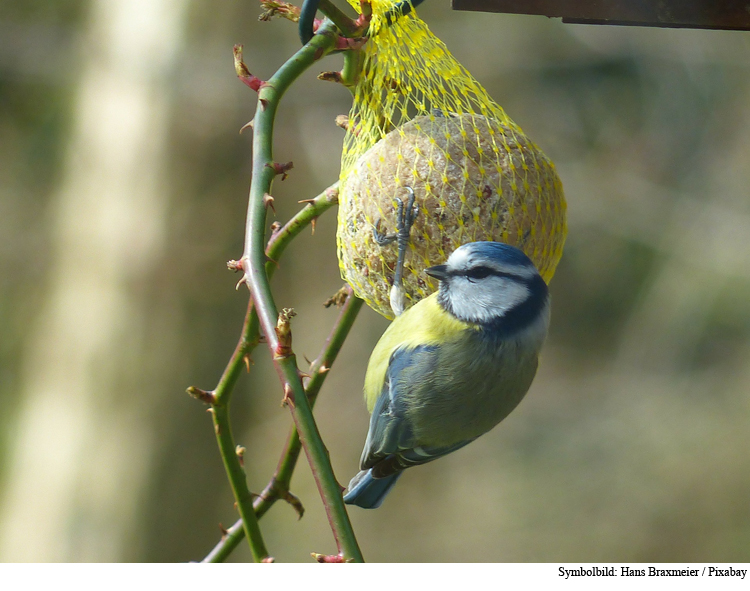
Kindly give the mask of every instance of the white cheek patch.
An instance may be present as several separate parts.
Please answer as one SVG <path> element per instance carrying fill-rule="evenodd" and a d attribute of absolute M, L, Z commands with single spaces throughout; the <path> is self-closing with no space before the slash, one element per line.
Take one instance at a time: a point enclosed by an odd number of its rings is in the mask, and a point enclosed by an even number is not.
<path fill-rule="evenodd" d="M 474 284 L 465 278 L 457 278 L 452 281 L 450 292 L 450 304 L 455 315 L 460 319 L 472 322 L 488 322 L 503 316 L 510 310 L 527 300 L 530 295 L 530 290 L 523 284 L 508 278 L 496 277 L 489 277 Z"/>

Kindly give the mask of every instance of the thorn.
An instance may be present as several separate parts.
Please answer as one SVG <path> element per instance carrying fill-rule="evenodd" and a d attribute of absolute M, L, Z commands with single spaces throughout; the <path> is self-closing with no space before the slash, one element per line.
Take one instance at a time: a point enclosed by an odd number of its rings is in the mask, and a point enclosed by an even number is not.
<path fill-rule="evenodd" d="M 271 556 L 265 556 L 267 557 L 263 557 L 260 562 L 263 563 L 274 563 L 275 561 L 275 559 Z"/>
<path fill-rule="evenodd" d="M 229 532 L 222 524 L 223 523 L 219 523 L 219 529 L 221 533 L 222 539 L 226 538 Z"/>
<path fill-rule="evenodd" d="M 282 227 L 281 223 L 277 221 L 274 221 L 271 225 L 270 227 L 272 235 L 277 233 Z"/>
<path fill-rule="evenodd" d="M 235 70 L 237 75 L 243 83 L 253 90 L 257 92 L 266 84 L 265 82 L 256 76 L 252 75 L 243 61 L 242 56 L 243 45 L 235 45 L 233 49 Z"/>
<path fill-rule="evenodd" d="M 303 354 L 303 357 L 307 363 L 307 364 L 311 366 L 313 362 L 307 358 L 307 356 Z"/>
<path fill-rule="evenodd" d="M 316 216 L 312 218 L 310 223 L 311 225 L 311 235 L 314 235 L 315 233 L 316 226 L 317 220 L 317 216 Z"/>
<path fill-rule="evenodd" d="M 266 166 L 272 168 L 276 175 L 282 175 L 282 181 L 288 177 L 287 172 L 292 169 L 294 165 L 292 161 L 285 163 L 276 163 L 278 162 L 271 163 L 267 163 Z"/>
<path fill-rule="evenodd" d="M 243 357 L 243 361 L 244 361 L 247 373 L 250 373 L 250 366 L 255 364 L 250 355 L 251 354 L 245 354 Z"/>
<path fill-rule="evenodd" d="M 266 110 L 268 104 L 268 100 L 264 98 L 259 98 L 259 103 L 261 110 L 265 111 L 265 108 Z"/>
<path fill-rule="evenodd" d="M 236 292 L 242 284 L 246 284 L 249 285 L 248 282 L 248 278 L 246 274 L 243 274 L 242 278 L 238 281 L 235 287 Z"/>
<path fill-rule="evenodd" d="M 331 369 L 331 368 L 326 366 L 322 366 L 318 369 L 318 373 L 323 374 L 328 373 Z"/>
<path fill-rule="evenodd" d="M 330 82 L 342 83 L 343 77 L 341 71 L 326 71 L 320 73 L 317 77 L 318 80 Z"/>
<path fill-rule="evenodd" d="M 311 375 L 305 372 L 302 372 L 298 370 L 298 374 L 301 379 L 308 378 L 308 379 L 312 377 Z"/>
<path fill-rule="evenodd" d="M 272 259 L 266 255 L 266 260 L 269 262 L 273 263 L 276 267 L 278 269 L 280 269 L 280 263 L 276 260 Z"/>
<path fill-rule="evenodd" d="M 238 444 L 235 449 L 235 452 L 238 458 L 240 465 L 244 467 L 244 456 L 246 449 L 246 448 Z"/>
<path fill-rule="evenodd" d="M 190 385 L 186 391 L 189 395 L 207 404 L 213 405 L 217 401 L 213 391 L 206 391 L 196 387 Z"/>
<path fill-rule="evenodd" d="M 301 520 L 304 514 L 305 510 L 299 498 L 288 491 L 281 494 L 281 498 L 293 507 L 298 516 L 298 520 Z"/>
<path fill-rule="evenodd" d="M 336 116 L 335 121 L 336 126 L 348 131 L 349 127 L 349 117 L 346 115 L 340 115 Z"/>
<path fill-rule="evenodd" d="M 268 193 L 264 193 L 263 199 L 263 203 L 267 210 L 268 206 L 269 207 L 273 210 L 274 214 L 276 214 L 276 212 L 274 204 L 274 197 L 272 196 Z M 284 176 L 282 179 L 283 180 Z"/>
<path fill-rule="evenodd" d="M 295 409 L 294 395 L 291 386 L 287 383 L 284 387 L 284 396 L 282 400 L 281 406 L 284 407 L 288 405 Z"/>
<path fill-rule="evenodd" d="M 316 200 L 315 198 L 311 198 L 313 199 L 308 199 L 298 200 L 299 205 L 300 204 L 304 203 L 305 204 L 310 204 L 311 206 L 315 204 Z"/>
<path fill-rule="evenodd" d="M 252 119 L 242 126 L 239 131 L 239 134 L 242 134 L 245 130 L 254 128 L 254 119 Z"/>

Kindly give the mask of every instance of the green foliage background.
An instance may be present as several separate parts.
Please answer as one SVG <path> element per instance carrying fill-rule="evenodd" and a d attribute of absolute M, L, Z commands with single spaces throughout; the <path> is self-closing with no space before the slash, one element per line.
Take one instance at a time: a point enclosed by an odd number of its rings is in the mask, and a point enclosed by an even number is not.
<path fill-rule="evenodd" d="M 407 473 L 379 511 L 350 510 L 365 558 L 377 561 L 750 561 L 750 108 L 750 33 L 566 25 L 539 17 L 454 13 L 442 2 L 431 0 L 418 13 L 534 141 L 555 161 L 569 203 L 569 239 L 552 286 L 553 320 L 539 375 L 525 401 L 499 428 L 458 453 Z M 223 263 L 241 254 L 250 160 L 250 135 L 236 132 L 253 114 L 255 96 L 233 75 L 232 44 L 242 43 L 252 73 L 266 78 L 299 46 L 294 25 L 284 21 L 257 23 L 258 6 L 251 2 L 171 1 L 166 10 L 184 10 L 178 30 L 164 33 L 176 55 L 147 84 L 152 102 L 161 104 L 162 148 L 140 165 L 136 149 L 132 170 L 155 165 L 162 179 L 148 202 L 154 215 L 128 221 L 121 237 L 117 225 L 130 214 L 115 209 L 100 232 L 113 237 L 114 254 L 98 250 L 102 238 L 85 223 L 89 210 L 66 210 L 66 186 L 77 157 L 72 139 L 81 116 L 80 81 L 107 44 L 90 32 L 106 2 L 4 0 L 0 4 L 0 409 L 0 561 L 181 561 L 201 559 L 236 517 L 208 417 L 201 405 L 183 393 L 188 385 L 213 388 L 239 334 L 247 298 Z M 277 122 L 275 158 L 296 164 L 288 180 L 274 184 L 278 220 L 283 221 L 337 177 L 342 133 L 332 122 L 350 106 L 347 90 L 317 81 L 312 70 L 284 98 Z M 320 304 L 340 287 L 331 212 L 290 248 L 274 281 L 279 307 L 295 307 L 295 351 L 314 358 L 336 314 Z M 368 421 L 360 393 L 369 353 L 387 322 L 365 309 L 322 392 L 315 412 L 338 478 L 345 483 L 355 472 Z M 243 379 L 232 401 L 235 436 L 246 448 L 250 489 L 260 491 L 272 473 L 290 423 L 267 352 L 258 349 L 250 377 Z M 299 523 L 291 508 L 278 504 L 261 522 L 269 550 L 280 561 L 308 561 L 309 551 L 332 552 L 334 543 L 304 459 L 291 484 L 308 511 Z M 115 286 L 110 323 L 83 298 L 81 269 Z M 121 127 L 99 129 L 114 152 L 122 144 L 131 113 L 114 104 Z M 125 59 L 107 66 L 125 96 L 134 65 Z M 339 69 L 340 58 L 330 57 L 319 69 Z M 250 558 L 243 544 L 234 558 Z"/>

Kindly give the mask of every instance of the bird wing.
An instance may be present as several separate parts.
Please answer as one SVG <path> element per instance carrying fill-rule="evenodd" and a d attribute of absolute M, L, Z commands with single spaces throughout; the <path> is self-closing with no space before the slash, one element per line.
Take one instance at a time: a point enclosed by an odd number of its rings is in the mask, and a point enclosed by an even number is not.
<path fill-rule="evenodd" d="M 376 401 L 372 412 L 369 430 L 360 462 L 362 470 L 373 468 L 373 475 L 380 478 L 399 472 L 408 467 L 429 462 L 464 446 L 474 439 L 469 439 L 447 446 L 420 446 L 415 439 L 413 426 L 407 412 L 408 390 L 424 382 L 427 376 L 434 372 L 438 359 L 436 346 L 418 346 L 413 348 L 398 348 L 391 356 L 381 392 Z"/>

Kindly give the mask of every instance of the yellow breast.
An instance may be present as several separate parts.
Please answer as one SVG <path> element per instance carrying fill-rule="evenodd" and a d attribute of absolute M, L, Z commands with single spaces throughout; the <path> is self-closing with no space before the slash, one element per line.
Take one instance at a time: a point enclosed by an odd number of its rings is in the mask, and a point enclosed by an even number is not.
<path fill-rule="evenodd" d="M 368 409 L 371 412 L 382 389 L 391 355 L 398 348 L 411 349 L 421 345 L 429 346 L 447 343 L 456 339 L 467 329 L 476 329 L 475 326 L 458 320 L 443 310 L 437 299 L 437 292 L 416 304 L 394 320 L 378 342 L 370 358 L 365 379 L 364 391 Z"/>

